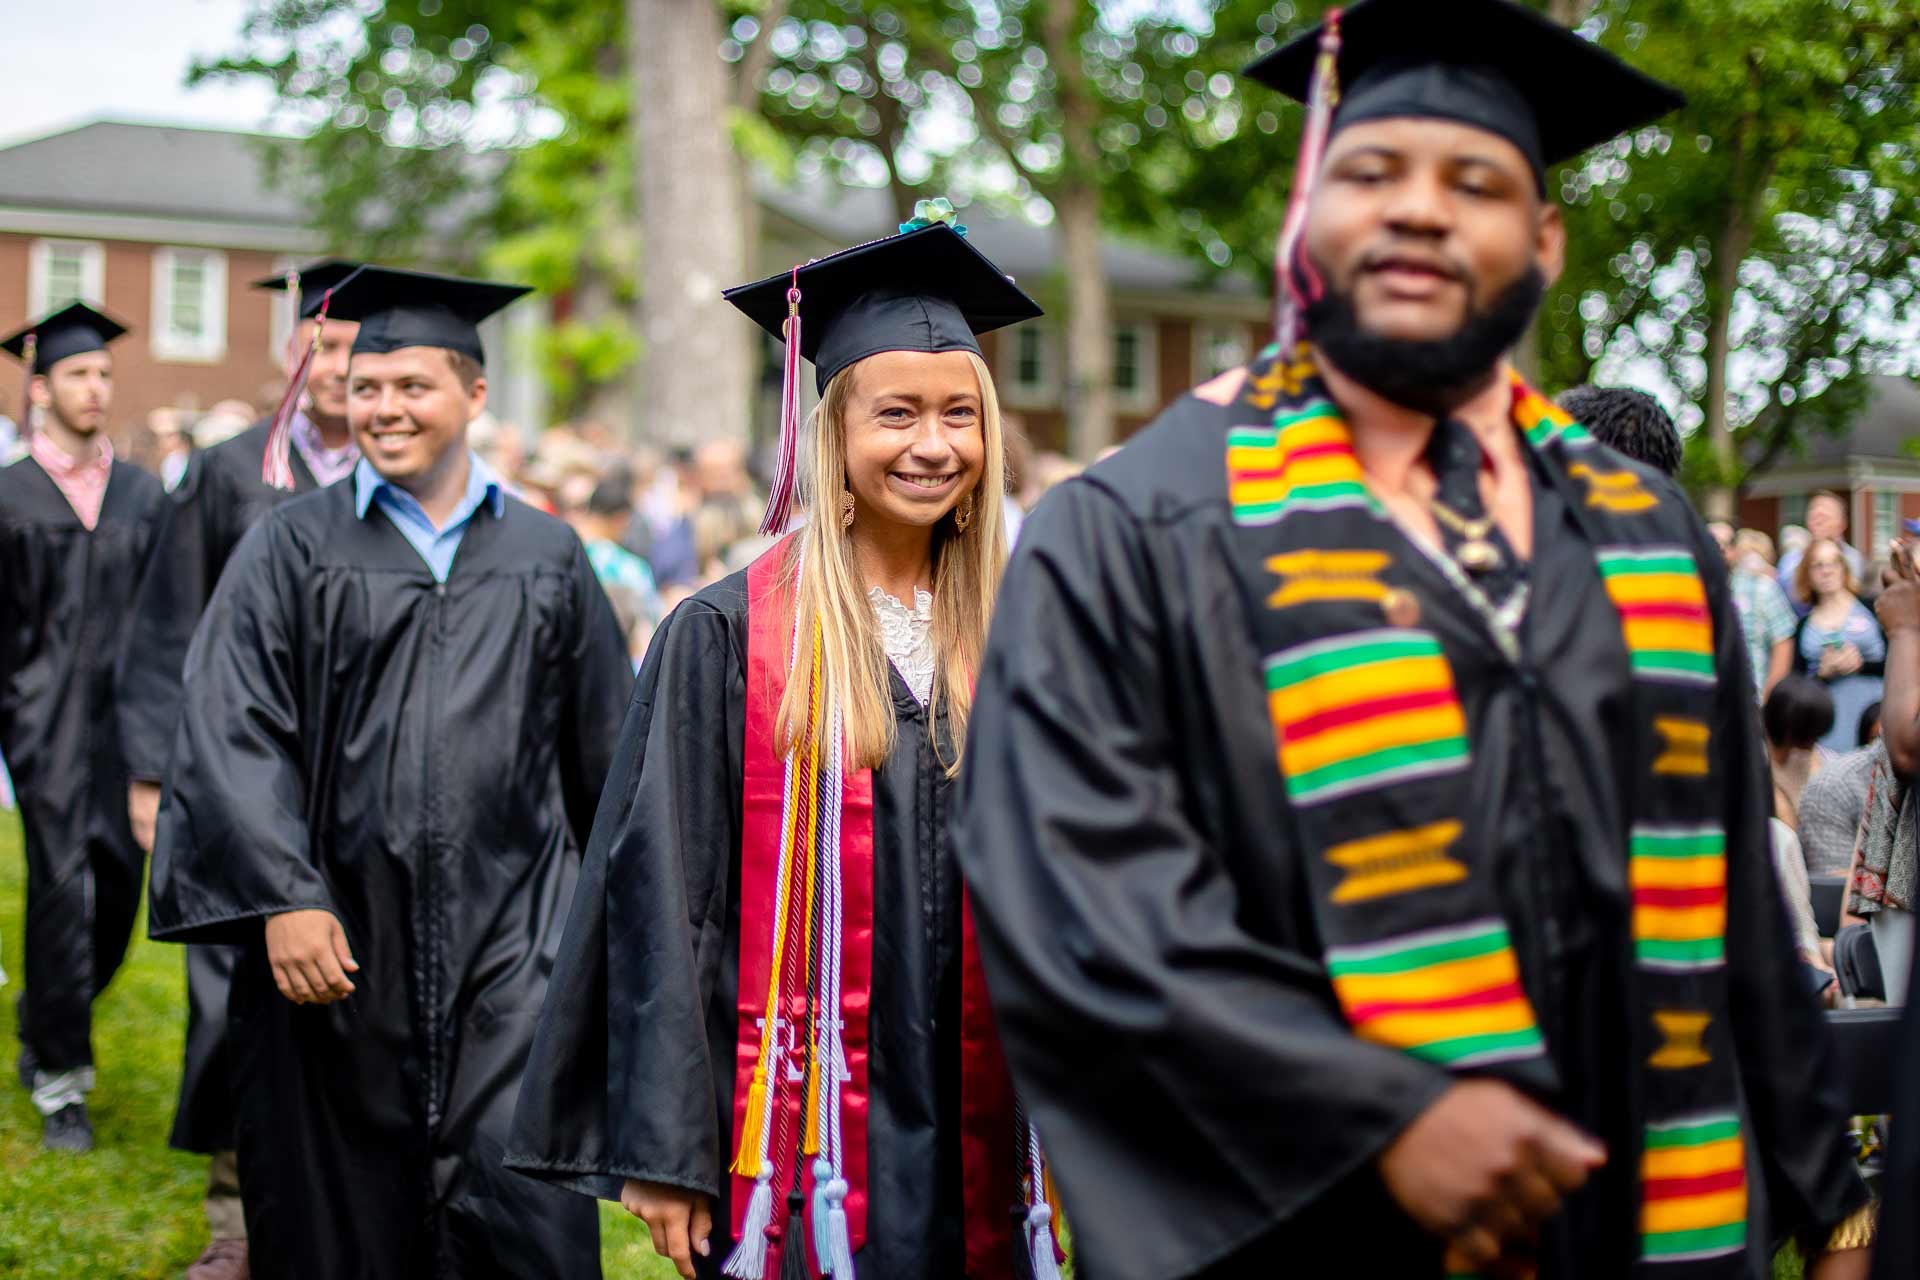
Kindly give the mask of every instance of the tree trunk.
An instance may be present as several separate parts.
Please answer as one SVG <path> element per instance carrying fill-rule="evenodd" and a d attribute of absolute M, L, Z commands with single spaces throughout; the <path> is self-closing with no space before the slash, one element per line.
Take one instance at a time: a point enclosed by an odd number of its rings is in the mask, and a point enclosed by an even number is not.
<path fill-rule="evenodd" d="M 568 414 L 589 421 L 599 421 L 618 431 L 625 430 L 634 418 L 630 371 L 616 376 L 611 380 L 597 383 L 583 381 L 576 391 L 573 404 L 567 406 Z M 611 280 L 603 267 L 590 258 L 582 264 L 574 289 L 572 318 L 585 325 L 599 325 L 612 320 L 618 313 L 620 304 Z"/>
<path fill-rule="evenodd" d="M 634 92 L 633 127 L 641 254 L 642 411 L 629 429 L 633 438 L 671 447 L 724 438 L 747 440 L 754 347 L 749 324 L 721 299 L 720 290 L 746 279 L 742 177 L 727 131 L 728 72 L 718 52 L 723 33 L 715 0 L 626 0 Z"/>
<path fill-rule="evenodd" d="M 1075 457 L 1086 463 L 1115 441 L 1113 382 L 1113 328 L 1109 285 L 1100 253 L 1098 154 L 1094 133 L 1095 111 L 1078 46 L 1079 28 L 1088 18 L 1083 0 L 1046 0 L 1041 37 L 1055 84 L 1056 104 L 1060 115 L 1063 161 L 1059 181 L 1046 193 L 1056 213 L 1066 291 L 1066 409 L 1069 449 Z"/>
<path fill-rule="evenodd" d="M 1703 430 L 1715 468 L 1715 481 L 1706 494 L 1705 513 L 1708 520 L 1733 520 L 1735 496 L 1731 483 L 1738 469 L 1729 418 L 1727 398 L 1730 345 L 1730 320 L 1739 267 L 1754 240 L 1751 212 L 1741 203 L 1736 202 L 1713 249 L 1709 303 L 1707 366 Z"/>

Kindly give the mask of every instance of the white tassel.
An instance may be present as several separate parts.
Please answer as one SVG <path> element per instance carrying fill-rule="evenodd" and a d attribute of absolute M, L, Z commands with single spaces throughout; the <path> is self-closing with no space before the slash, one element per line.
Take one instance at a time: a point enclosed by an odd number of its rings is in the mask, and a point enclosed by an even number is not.
<path fill-rule="evenodd" d="M 771 1162 L 765 1162 L 757 1176 L 736 1248 L 723 1265 L 723 1273 L 738 1280 L 763 1280 L 769 1247 L 767 1229 L 771 1222 L 773 1209 L 772 1175 L 773 1169 Z"/>
<path fill-rule="evenodd" d="M 1054 1240 L 1051 1228 L 1052 1210 L 1046 1203 L 1034 1204 L 1027 1215 L 1026 1228 L 1034 1280 L 1062 1280 L 1055 1254 Z"/>
<path fill-rule="evenodd" d="M 827 1200 L 827 1187 L 833 1176 L 832 1164 L 824 1156 L 817 1156 L 812 1167 L 814 1183 L 810 1206 L 814 1253 L 818 1272 L 830 1274 L 830 1244 L 827 1231 L 829 1206 Z"/>
<path fill-rule="evenodd" d="M 850 1232 L 844 1204 L 849 1188 L 845 1180 L 837 1178 L 830 1183 L 827 1195 L 830 1208 L 828 1216 L 831 1266 L 827 1270 L 833 1280 L 855 1280 L 854 1266 L 851 1257 Z"/>

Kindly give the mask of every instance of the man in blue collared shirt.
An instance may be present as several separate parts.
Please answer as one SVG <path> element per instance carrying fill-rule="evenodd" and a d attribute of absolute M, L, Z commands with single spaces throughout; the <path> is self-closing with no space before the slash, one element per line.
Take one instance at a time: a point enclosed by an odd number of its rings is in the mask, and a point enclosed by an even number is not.
<path fill-rule="evenodd" d="M 348 416 L 362 456 L 353 481 L 277 506 L 242 544 L 222 578 L 186 665 L 187 697 L 153 858 L 151 926 L 155 937 L 242 945 L 230 999 L 241 1186 L 255 1273 L 298 1280 L 397 1280 L 426 1273 L 537 1279 L 598 1276 L 597 1222 L 591 1201 L 505 1171 L 500 1155 L 567 907 L 633 682 L 623 638 L 582 546 L 567 526 L 513 499 L 466 444 L 465 431 L 487 400 L 477 320 L 522 291 L 371 268 L 334 291 L 335 313 L 361 322 L 348 373 Z"/>
<path fill-rule="evenodd" d="M 356 515 L 365 520 L 375 505 L 421 556 L 439 583 L 444 583 L 449 576 L 466 527 L 484 503 L 497 520 L 504 515 L 506 496 L 501 480 L 477 454 L 465 449 L 469 469 L 463 493 L 443 523 L 437 524 L 413 494 L 382 477 L 366 459 L 359 460 L 354 472 Z"/>

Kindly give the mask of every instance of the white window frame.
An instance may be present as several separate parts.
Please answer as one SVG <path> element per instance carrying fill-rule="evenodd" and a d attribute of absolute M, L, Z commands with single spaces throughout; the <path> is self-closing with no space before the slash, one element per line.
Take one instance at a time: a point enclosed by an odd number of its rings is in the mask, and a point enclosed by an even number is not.
<path fill-rule="evenodd" d="M 29 318 L 36 321 L 54 311 L 56 302 L 62 310 L 72 299 L 54 299 L 50 294 L 50 274 L 51 260 L 56 251 L 78 251 L 81 271 L 81 290 L 78 299 L 96 308 L 104 308 L 104 246 L 101 242 L 42 238 L 32 242 L 29 260 Z"/>
<path fill-rule="evenodd" d="M 1058 332 L 1051 326 L 1037 320 L 1004 331 L 999 347 L 999 372 L 996 382 L 996 390 L 1000 398 L 1011 407 L 1031 409 L 1054 408 L 1061 402 L 1062 378 Z M 1034 382 L 1025 382 L 1019 377 L 1021 362 L 1021 345 L 1029 336 L 1038 343 L 1040 378 Z"/>
<path fill-rule="evenodd" d="M 295 330 L 294 299 L 284 288 L 268 292 L 270 312 L 268 357 L 277 368 L 286 362 L 289 354 L 288 348 Z M 282 255 L 275 258 L 273 270 L 276 276 L 281 278 L 299 264 L 298 259 Z"/>
<path fill-rule="evenodd" d="M 1809 497 L 1808 492 L 1781 494 L 1779 512 L 1779 528 L 1775 531 L 1776 535 L 1790 525 L 1797 525 L 1804 528 Z"/>
<path fill-rule="evenodd" d="M 1200 385 L 1233 368 L 1247 364 L 1252 358 L 1256 346 L 1248 325 L 1235 321 L 1199 321 L 1193 327 L 1193 347 L 1191 359 L 1191 377 L 1195 385 Z M 1242 354 L 1237 366 L 1216 370 L 1211 367 L 1210 357 L 1216 338 L 1232 338 Z"/>
<path fill-rule="evenodd" d="M 223 251 L 169 246 L 154 249 L 151 275 L 152 315 L 150 347 L 156 359 L 175 362 L 214 363 L 225 359 L 227 326 L 227 256 Z M 204 258 L 203 303 L 206 331 L 197 336 L 180 334 L 172 328 L 172 292 L 175 263 L 187 257 Z"/>
<path fill-rule="evenodd" d="M 1136 335 L 1136 346 L 1139 369 L 1135 387 L 1129 390 L 1120 389 L 1116 381 L 1112 389 L 1115 407 L 1122 412 L 1145 413 L 1157 409 L 1159 402 L 1158 375 L 1158 326 L 1152 319 L 1133 319 L 1116 322 L 1113 332 L 1113 368 L 1116 379 L 1119 367 L 1118 348 L 1120 334 L 1129 331 Z"/>
<path fill-rule="evenodd" d="M 1873 506 L 1869 548 L 1867 558 L 1874 561 L 1884 560 L 1888 553 L 1888 543 L 1900 533 L 1900 505 L 1901 495 L 1898 491 L 1883 489 L 1871 489 Z"/>

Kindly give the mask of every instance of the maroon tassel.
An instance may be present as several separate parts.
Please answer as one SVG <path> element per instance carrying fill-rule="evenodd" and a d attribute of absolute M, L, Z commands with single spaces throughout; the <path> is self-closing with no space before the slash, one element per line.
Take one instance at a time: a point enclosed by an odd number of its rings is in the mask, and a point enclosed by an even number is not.
<path fill-rule="evenodd" d="M 35 375 L 34 368 L 37 355 L 37 332 L 28 332 L 23 341 L 23 356 L 26 372 L 23 388 L 22 410 L 19 426 L 19 438 L 24 444 L 32 434 L 33 408 L 31 397 L 31 381 Z"/>
<path fill-rule="evenodd" d="M 272 418 L 262 468 L 262 482 L 277 490 L 291 491 L 295 486 L 290 456 L 292 422 L 319 348 L 332 292 L 330 288 L 324 294 L 315 318 L 317 322 L 313 339 L 290 377 L 289 385 Z M 290 275 L 290 291 L 293 295 L 297 325 L 300 305 L 296 275 Z"/>
<path fill-rule="evenodd" d="M 1324 157 L 1333 113 L 1339 99 L 1337 60 L 1341 44 L 1341 8 L 1335 6 L 1326 14 L 1314 71 L 1293 188 L 1275 255 L 1275 329 L 1281 355 L 1288 355 L 1304 333 L 1301 314 L 1306 304 L 1319 298 L 1324 287 L 1305 256 L 1303 240 L 1308 207 Z"/>
<path fill-rule="evenodd" d="M 759 533 L 764 536 L 777 536 L 785 533 L 791 520 L 797 484 L 797 456 L 800 421 L 799 408 L 799 382 L 801 358 L 801 322 L 799 307 L 802 295 L 797 282 L 798 267 L 794 267 L 787 298 L 789 310 L 785 328 L 785 350 L 780 428 L 776 468 Z"/>

